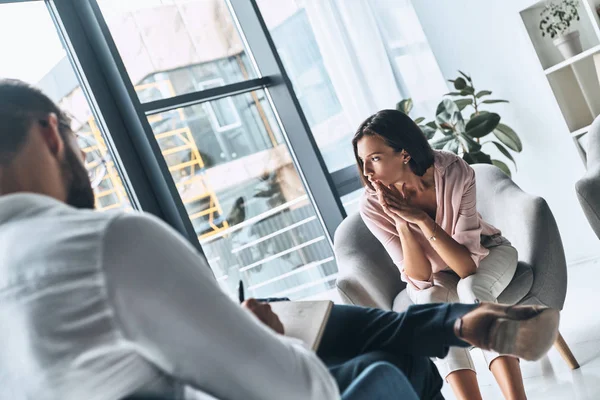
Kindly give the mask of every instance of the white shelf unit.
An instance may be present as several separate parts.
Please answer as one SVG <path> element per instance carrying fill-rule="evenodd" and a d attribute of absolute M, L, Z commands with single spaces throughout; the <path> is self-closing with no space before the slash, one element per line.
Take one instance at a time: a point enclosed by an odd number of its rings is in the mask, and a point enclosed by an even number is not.
<path fill-rule="evenodd" d="M 573 64 L 577 62 L 593 55 L 600 52 L 600 45 L 597 45 L 564 61 L 549 68 L 544 71 L 547 76 L 557 71 Z"/>
<path fill-rule="evenodd" d="M 550 1 L 558 2 L 562 0 L 541 0 L 530 7 L 519 12 L 542 67 L 547 78 L 574 142 L 585 163 L 585 144 L 587 140 L 586 134 L 592 122 L 600 113 L 600 83 L 599 79 L 600 63 L 600 19 L 596 11 L 600 4 L 600 0 L 579 0 L 580 4 L 578 8 L 580 19 L 572 25 L 572 29 L 579 31 L 583 51 L 565 61 L 548 36 L 542 37 L 539 27 L 540 14 L 544 6 Z M 597 58 L 598 69 L 594 63 Z"/>
<path fill-rule="evenodd" d="M 574 138 L 578 138 L 588 132 L 591 125 L 588 125 L 584 127 L 577 130 L 578 131 L 571 132 L 571 136 Z"/>

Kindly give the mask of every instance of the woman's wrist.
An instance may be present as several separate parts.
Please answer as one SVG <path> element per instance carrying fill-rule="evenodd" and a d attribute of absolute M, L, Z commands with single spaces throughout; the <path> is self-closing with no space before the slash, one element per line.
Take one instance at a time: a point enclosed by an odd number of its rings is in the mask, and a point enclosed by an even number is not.
<path fill-rule="evenodd" d="M 417 224 L 423 233 L 427 233 L 435 227 L 435 222 L 427 213 L 423 212 L 423 216 L 421 217 L 417 223 Z"/>
<path fill-rule="evenodd" d="M 404 220 L 396 220 L 395 223 L 396 229 L 400 235 L 401 234 L 402 234 L 410 232 L 408 225 L 408 224 L 409 223 Z"/>

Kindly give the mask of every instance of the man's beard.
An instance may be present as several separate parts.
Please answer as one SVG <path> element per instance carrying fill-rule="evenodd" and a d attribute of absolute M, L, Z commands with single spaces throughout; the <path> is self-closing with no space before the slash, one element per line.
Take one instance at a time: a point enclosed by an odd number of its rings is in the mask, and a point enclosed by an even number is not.
<path fill-rule="evenodd" d="M 95 209 L 95 197 L 88 174 L 84 166 L 73 151 L 69 146 L 65 146 L 65 156 L 62 165 L 63 180 L 67 189 L 67 198 L 66 203 L 76 208 L 83 209 Z"/>

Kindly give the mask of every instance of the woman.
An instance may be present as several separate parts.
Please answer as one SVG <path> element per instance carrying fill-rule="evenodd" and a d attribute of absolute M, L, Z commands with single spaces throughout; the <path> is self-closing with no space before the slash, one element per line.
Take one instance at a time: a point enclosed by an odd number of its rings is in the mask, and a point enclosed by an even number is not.
<path fill-rule="evenodd" d="M 360 211 L 365 224 L 383 245 L 401 272 L 402 279 L 406 282 L 409 296 L 414 303 L 455 302 L 471 303 L 483 301 L 497 302 L 497 297 L 509 285 L 517 266 L 517 252 L 496 228 L 482 220 L 476 209 L 475 171 L 459 157 L 451 153 L 434 151 L 418 126 L 405 114 L 395 110 L 383 110 L 371 116 L 361 124 L 353 140 L 354 152 L 366 189 L 360 203 Z M 451 385 L 457 398 L 472 400 L 481 398 L 473 363 L 468 349 L 453 348 L 445 359 L 436 360 L 439 371 Z M 484 352 L 488 365 L 507 399 L 526 399 L 518 359 L 489 352 Z"/>

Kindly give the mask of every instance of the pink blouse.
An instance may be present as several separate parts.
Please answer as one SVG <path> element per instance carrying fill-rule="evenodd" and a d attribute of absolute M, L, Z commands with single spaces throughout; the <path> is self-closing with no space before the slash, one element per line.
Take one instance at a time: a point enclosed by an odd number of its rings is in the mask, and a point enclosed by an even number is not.
<path fill-rule="evenodd" d="M 475 175 L 474 171 L 464 160 L 452 153 L 441 151 L 435 151 L 434 162 L 434 176 L 436 187 L 437 209 L 435 222 L 455 240 L 469 250 L 476 266 L 479 266 L 479 262 L 489 254 L 489 250 L 481 245 L 482 236 L 496 236 L 500 239 L 500 231 L 482 219 L 476 208 L 476 198 Z M 366 225 L 373 234 L 383 245 L 394 262 L 401 271 L 402 279 L 416 289 L 424 289 L 433 286 L 433 273 L 450 269 L 432 247 L 429 241 L 416 224 L 409 224 L 409 228 L 413 231 L 432 267 L 432 275 L 428 281 L 418 281 L 407 276 L 404 270 L 402 248 L 398 233 L 392 218 L 387 216 L 378 202 L 377 196 L 375 191 L 367 187 L 360 201 L 360 213 Z"/>

